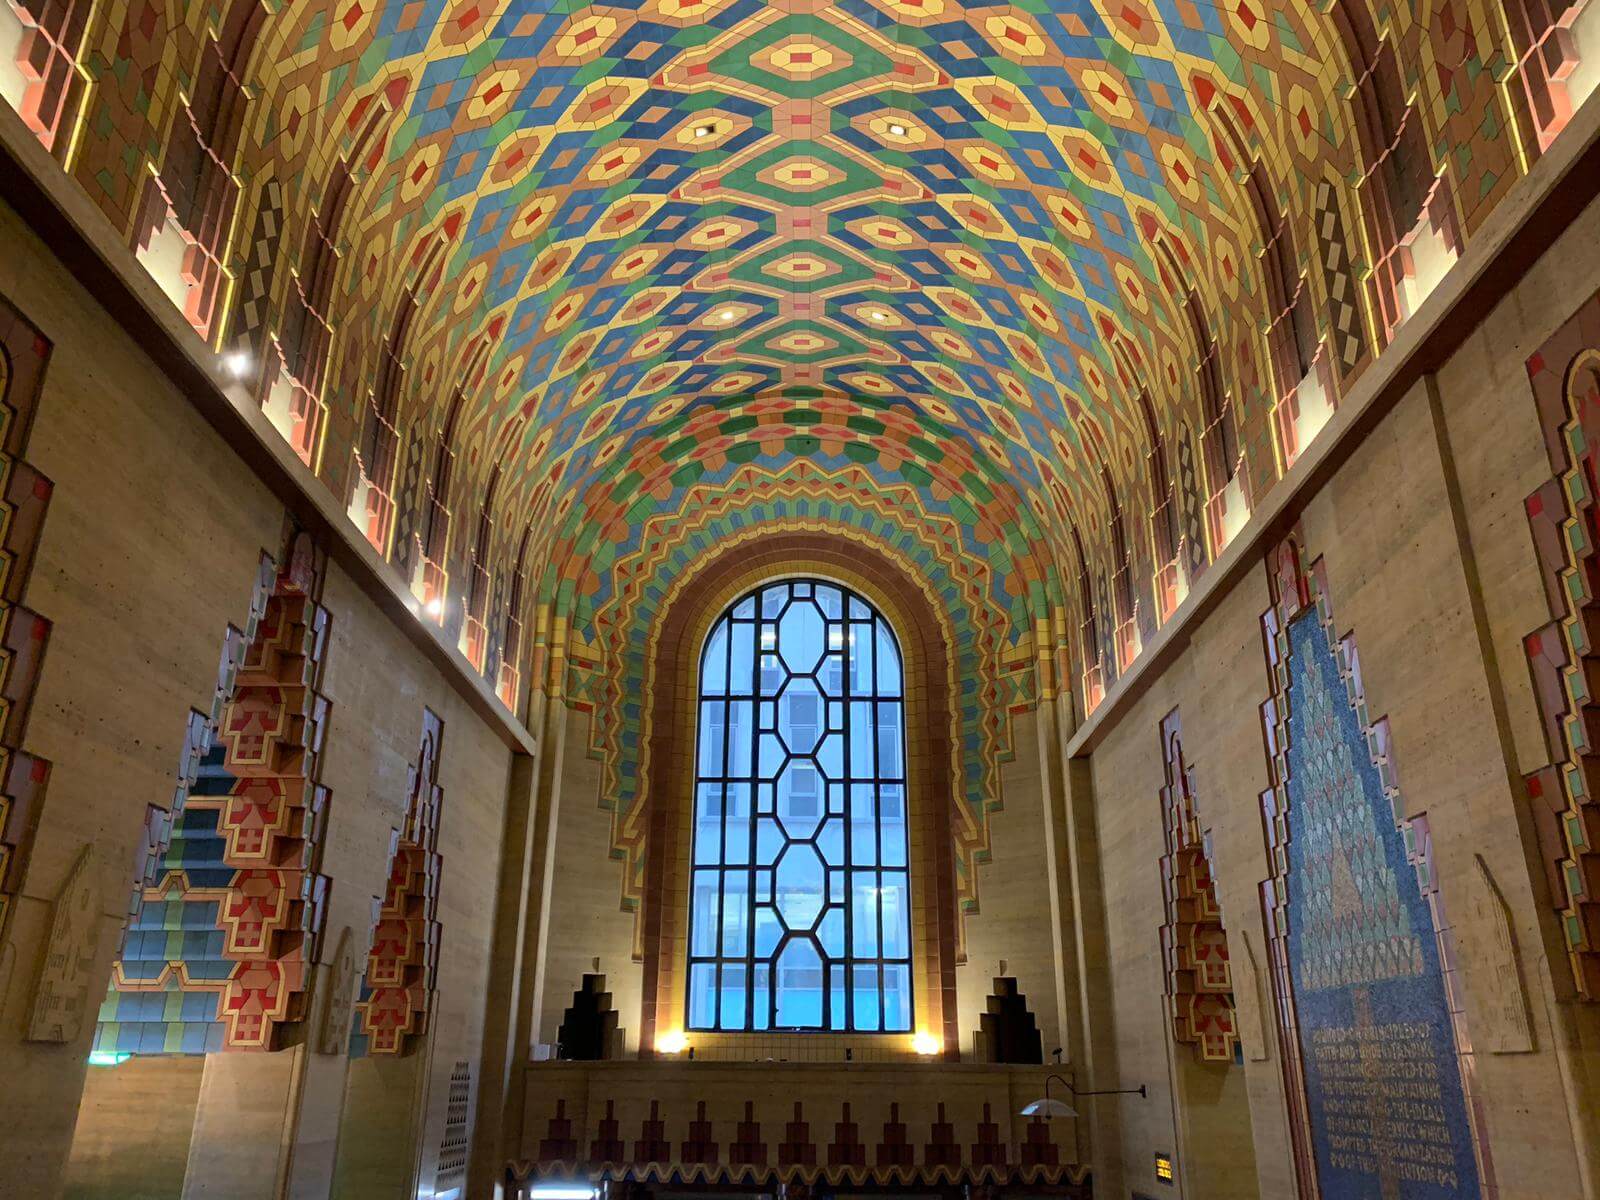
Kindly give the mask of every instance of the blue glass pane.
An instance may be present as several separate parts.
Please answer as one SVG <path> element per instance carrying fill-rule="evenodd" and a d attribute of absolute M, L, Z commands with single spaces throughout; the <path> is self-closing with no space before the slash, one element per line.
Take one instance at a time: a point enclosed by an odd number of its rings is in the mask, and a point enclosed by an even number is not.
<path fill-rule="evenodd" d="M 720 1010 L 723 1015 L 723 1024 L 743 1025 L 746 1008 L 745 990 L 748 970 L 744 964 L 730 964 L 723 964 L 722 971 Z"/>
<path fill-rule="evenodd" d="M 885 871 L 881 877 L 879 897 L 882 919 L 882 956 L 886 958 L 901 958 L 909 956 L 909 912 L 905 872 Z"/>
<path fill-rule="evenodd" d="M 724 958 L 743 959 L 746 953 L 750 910 L 749 877 L 745 871 L 729 871 L 723 879 L 722 942 L 721 953 Z"/>
<path fill-rule="evenodd" d="M 827 653 L 817 675 L 823 692 L 830 697 L 840 697 L 843 689 L 845 654 L 841 651 Z M 830 728 L 837 728 L 835 720 L 830 715 Z"/>
<path fill-rule="evenodd" d="M 777 784 L 777 812 L 784 830 L 790 838 L 803 840 L 814 836 L 822 816 L 821 782 L 813 764 L 805 760 L 797 760 L 790 763 L 779 776 Z"/>
<path fill-rule="evenodd" d="M 871 778 L 873 774 L 873 703 L 869 700 L 851 701 L 849 714 L 850 768 L 851 775 L 856 778 Z"/>
<path fill-rule="evenodd" d="M 777 732 L 791 753 L 806 756 L 814 752 L 821 735 L 823 718 L 822 697 L 813 683 L 804 679 L 791 681 L 777 703 Z"/>
<path fill-rule="evenodd" d="M 846 992 L 846 968 L 842 965 L 836 964 L 829 967 L 830 995 L 830 1029 L 850 1029 Z"/>
<path fill-rule="evenodd" d="M 785 851 L 776 871 L 777 904 L 780 914 L 790 931 L 810 930 L 824 902 L 824 867 L 815 850 L 806 844 L 791 843 Z"/>
<path fill-rule="evenodd" d="M 739 619 L 746 619 L 753 618 L 756 614 L 755 598 L 749 597 L 736 604 L 732 611 L 732 616 Z"/>
<path fill-rule="evenodd" d="M 738 866 L 749 865 L 750 858 L 751 819 L 747 816 L 730 816 L 726 819 L 724 852 L 722 861 L 729 865 Z"/>
<path fill-rule="evenodd" d="M 725 813 L 723 851 L 723 861 L 730 865 L 744 865 L 749 862 L 751 829 L 750 806 L 750 785 L 737 783 L 726 785 L 723 805 Z"/>
<path fill-rule="evenodd" d="M 818 927 L 818 937 L 824 952 L 830 959 L 842 959 L 846 956 L 843 905 L 829 907 Z"/>
<path fill-rule="evenodd" d="M 765 617 L 777 617 L 788 599 L 789 592 L 786 585 L 779 584 L 770 586 L 764 590 L 760 598 L 760 616 Z"/>
<path fill-rule="evenodd" d="M 695 964 L 690 967 L 689 994 L 689 1024 L 696 1028 L 713 1028 L 716 1022 L 715 1005 L 715 967 L 710 964 Z"/>
<path fill-rule="evenodd" d="M 726 693 L 728 677 L 727 658 L 729 624 L 725 619 L 717 625 L 707 642 L 702 661 L 702 695 L 720 695 Z"/>
<path fill-rule="evenodd" d="M 901 692 L 901 668 L 899 654 L 891 633 L 883 622 L 875 622 L 876 650 L 876 672 L 880 694 L 897 695 Z"/>
<path fill-rule="evenodd" d="M 878 828 L 875 798 L 877 788 L 870 784 L 854 784 L 851 789 L 851 855 L 854 862 L 859 865 L 872 866 L 877 864 L 877 844 Z"/>
<path fill-rule="evenodd" d="M 772 865 L 785 844 L 785 839 L 775 819 L 757 818 L 757 848 L 756 853 L 757 863 L 761 865 Z"/>
<path fill-rule="evenodd" d="M 726 703 L 722 701 L 707 701 L 700 704 L 699 771 L 701 776 L 717 777 L 722 775 L 726 727 Z"/>
<path fill-rule="evenodd" d="M 873 691 L 873 676 L 871 646 L 871 624 L 853 623 L 849 626 L 848 647 L 849 673 L 849 687 L 852 695 L 871 695 Z"/>
<path fill-rule="evenodd" d="M 775 1024 L 780 1027 L 820 1027 L 823 1017 L 823 977 L 822 962 L 813 944 L 808 939 L 795 939 L 786 944 L 777 961 L 777 1011 Z"/>
<path fill-rule="evenodd" d="M 852 983 L 854 1010 L 854 1027 L 860 1030 L 875 1030 L 881 1027 L 879 996 L 879 972 L 876 966 L 858 966 L 852 968 Z"/>
<path fill-rule="evenodd" d="M 907 844 L 904 785 L 886 784 L 878 788 L 880 839 L 884 866 L 905 866 L 907 862 Z"/>
<path fill-rule="evenodd" d="M 771 999 L 770 986 L 772 969 L 768 963 L 757 963 L 754 969 L 752 1002 L 753 1006 L 752 1028 L 759 1030 L 768 1028 Z M 726 1027 L 737 1027 L 736 1023 L 725 1023 Z"/>
<path fill-rule="evenodd" d="M 878 956 L 877 894 L 877 873 L 870 871 L 853 872 L 852 953 L 860 957 L 874 958 Z"/>
<path fill-rule="evenodd" d="M 721 815 L 723 790 L 720 785 L 702 784 L 697 788 L 695 815 L 694 848 L 694 860 L 697 865 L 716 865 L 722 861 L 722 830 Z"/>
<path fill-rule="evenodd" d="M 844 821 L 836 818 L 825 821 L 817 838 L 817 846 L 825 862 L 831 866 L 840 866 L 844 864 Z"/>
<path fill-rule="evenodd" d="M 793 602 L 782 616 L 779 625 L 779 651 L 785 667 L 793 674 L 809 674 L 815 670 L 825 649 L 825 630 L 823 615 L 812 602 Z"/>
<path fill-rule="evenodd" d="M 908 1032 L 912 1026 L 912 1012 L 910 970 L 909 965 L 887 965 L 883 970 L 883 1028 L 889 1032 Z"/>
<path fill-rule="evenodd" d="M 716 871 L 702 870 L 694 872 L 693 896 L 692 901 L 693 915 L 690 954 L 697 957 L 714 957 L 717 952 L 716 926 L 718 911 L 718 883 Z"/>
<path fill-rule="evenodd" d="M 815 598 L 820 608 L 829 619 L 838 620 L 843 614 L 843 595 L 840 589 L 833 585 L 819 583 L 815 589 Z"/>
<path fill-rule="evenodd" d="M 730 633 L 731 647 L 731 665 L 729 671 L 729 687 L 731 692 L 742 695 L 752 694 L 754 682 L 754 646 L 755 628 L 752 623 L 738 623 L 733 625 Z"/>
<path fill-rule="evenodd" d="M 844 770 L 845 736 L 841 734 L 829 734 L 823 738 L 816 757 L 817 762 L 825 777 L 832 779 L 843 778 Z"/>
<path fill-rule="evenodd" d="M 752 702 L 736 700 L 728 704 L 728 758 L 727 774 L 731 777 L 744 777 L 750 774 L 750 763 L 753 713 Z"/>
<path fill-rule="evenodd" d="M 755 923 L 754 954 L 760 958 L 769 958 L 776 949 L 782 935 L 782 928 L 774 910 L 768 905 L 762 904 L 755 909 Z"/>
<path fill-rule="evenodd" d="M 775 734 L 761 734 L 758 767 L 761 777 L 770 778 L 776 775 L 783 765 L 787 755 L 783 746 Z"/>
<path fill-rule="evenodd" d="M 879 702 L 877 716 L 877 772 L 879 776 L 888 779 L 897 779 L 903 777 L 904 769 L 901 753 L 903 742 L 901 719 L 901 705 L 898 701 Z"/>

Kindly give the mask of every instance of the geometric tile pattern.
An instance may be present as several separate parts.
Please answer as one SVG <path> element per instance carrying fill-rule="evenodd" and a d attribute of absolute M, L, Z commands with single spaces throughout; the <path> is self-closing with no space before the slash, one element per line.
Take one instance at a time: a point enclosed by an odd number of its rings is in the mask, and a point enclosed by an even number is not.
<path fill-rule="evenodd" d="M 52 623 L 21 605 L 52 491 L 51 483 L 25 461 L 35 407 L 51 351 L 51 343 L 4 299 L 0 297 L 0 934 L 4 933 L 13 898 L 21 889 L 46 796 L 51 764 L 22 750 L 34 692 Z"/>
<path fill-rule="evenodd" d="M 438 760 L 442 745 L 443 723 L 431 710 L 424 708 L 422 736 L 417 761 L 411 766 L 404 827 L 393 832 L 385 894 L 376 907 L 373 935 L 356 1010 L 350 1056 L 407 1054 L 419 1049 L 428 1028 L 436 984 L 441 928 L 437 915 L 441 860 L 437 847 L 442 791 L 437 781 Z"/>
<path fill-rule="evenodd" d="M 1387 718 L 1370 719 L 1354 638 L 1335 636 L 1322 560 L 1305 567 L 1299 528 L 1266 555 L 1270 604 L 1261 620 L 1271 690 L 1262 712 L 1270 782 L 1260 799 L 1271 872 L 1260 888 L 1300 1196 L 1490 1196 L 1494 1190 L 1480 1107 L 1473 1101 L 1475 1062 L 1459 985 L 1454 935 L 1439 901 L 1427 815 L 1408 818 L 1396 776 L 1393 739 Z M 1396 1095 L 1408 1097 L 1397 1122 Z M 1371 1131 L 1388 1123 L 1381 1142 Z"/>
<path fill-rule="evenodd" d="M 307 1018 L 311 968 L 318 960 L 329 883 L 319 868 L 329 792 L 318 781 L 330 706 L 319 690 L 328 630 L 328 615 L 318 602 L 323 562 L 307 535 L 295 535 L 281 569 L 266 560 L 248 634 L 229 634 L 215 720 L 195 719 L 168 841 L 146 878 L 128 925 L 96 1031 L 96 1049 L 109 1053 L 176 1054 L 281 1049 L 293 1024 Z"/>
<path fill-rule="evenodd" d="M 1192 770 L 1182 754 L 1180 713 L 1174 709 L 1160 723 L 1166 782 L 1161 791 L 1167 851 L 1161 861 L 1167 919 L 1160 933 L 1176 1040 L 1192 1044 L 1201 1061 L 1232 1063 L 1239 1039 L 1228 947 L 1212 874 L 1207 840 L 1202 834 L 1194 804 Z"/>
<path fill-rule="evenodd" d="M 1536 804 L 1554 807 L 1553 829 L 1541 827 L 1541 843 L 1555 876 L 1553 893 L 1560 916 L 1575 985 L 1585 999 L 1600 999 L 1600 761 L 1595 756 L 1591 690 L 1600 649 L 1595 643 L 1597 605 L 1594 570 L 1600 539 L 1600 510 L 1593 490 L 1600 437 L 1600 295 L 1591 298 L 1527 360 L 1528 375 L 1545 434 L 1552 474 L 1550 481 L 1527 498 L 1525 504 L 1542 570 L 1551 621 L 1524 639 L 1543 721 L 1550 766 L 1529 773 L 1526 783 Z"/>

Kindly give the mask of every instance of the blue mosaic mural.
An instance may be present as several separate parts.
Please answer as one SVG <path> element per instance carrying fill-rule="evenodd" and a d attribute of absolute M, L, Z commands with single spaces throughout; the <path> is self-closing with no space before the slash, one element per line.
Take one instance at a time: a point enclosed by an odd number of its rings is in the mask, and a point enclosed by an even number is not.
<path fill-rule="evenodd" d="M 1289 954 L 1311 1136 L 1323 1200 L 1439 1200 L 1481 1196 L 1471 1130 L 1433 921 L 1319 612 L 1312 605 L 1289 624 L 1288 871 Z"/>

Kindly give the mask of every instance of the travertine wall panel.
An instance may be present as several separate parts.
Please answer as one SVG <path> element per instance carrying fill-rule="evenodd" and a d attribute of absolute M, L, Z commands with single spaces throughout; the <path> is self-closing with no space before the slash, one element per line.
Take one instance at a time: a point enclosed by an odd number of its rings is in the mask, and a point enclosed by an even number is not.
<path fill-rule="evenodd" d="M 625 1041 L 625 1054 L 637 1051 L 640 1029 L 643 967 L 633 959 L 634 915 L 621 909 L 623 862 L 611 857 L 613 813 L 602 805 L 603 762 L 589 755 L 591 715 L 568 708 L 556 824 L 552 896 L 544 962 L 544 993 L 538 1037 L 541 1042 L 555 1044 L 565 1010 L 598 956 Z"/>
<path fill-rule="evenodd" d="M 64 1194 L 74 1200 L 170 1200 L 182 1191 L 204 1060 L 197 1057 L 132 1060 L 116 1068 L 91 1067 L 94 1083 L 87 1089 L 74 1140 L 71 1167 Z M 127 1119 L 127 1113 L 158 1114 L 142 1130 Z"/>
<path fill-rule="evenodd" d="M 1052 1049 L 1064 1045 L 1058 1019 L 1056 957 L 1049 920 L 1048 868 L 1036 712 L 1024 712 L 1012 715 L 1013 758 L 1001 768 L 1001 808 L 989 812 L 990 861 L 977 866 L 979 911 L 964 915 L 967 961 L 956 970 L 958 1019 L 964 1056 L 969 1054 L 1002 959 L 1039 1027 L 1045 1061 L 1050 1062 Z"/>

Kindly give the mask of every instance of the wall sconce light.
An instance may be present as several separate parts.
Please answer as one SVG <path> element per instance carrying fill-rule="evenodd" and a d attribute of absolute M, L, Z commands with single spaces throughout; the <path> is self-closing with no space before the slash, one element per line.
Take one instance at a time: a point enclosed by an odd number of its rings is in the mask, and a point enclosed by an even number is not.
<path fill-rule="evenodd" d="M 929 1057 L 937 1055 L 943 1050 L 942 1041 L 930 1032 L 920 1029 L 914 1036 L 912 1042 L 912 1049 L 918 1056 Z"/>
<path fill-rule="evenodd" d="M 1049 1093 L 1051 1081 L 1059 1082 L 1073 1097 L 1105 1095 L 1136 1094 L 1143 1098 L 1147 1096 L 1146 1085 L 1131 1089 L 1118 1089 L 1078 1091 L 1062 1076 L 1052 1073 L 1045 1077 L 1045 1096 L 1028 1104 L 1019 1111 L 1022 1116 L 1042 1116 L 1048 1119 L 1058 1116 L 1077 1116 L 1077 1110 L 1066 1103 L 1052 1098 Z"/>
<path fill-rule="evenodd" d="M 673 1055 L 683 1053 L 688 1047 L 688 1040 L 683 1030 L 676 1029 L 663 1032 L 656 1038 L 656 1049 L 658 1053 Z"/>

